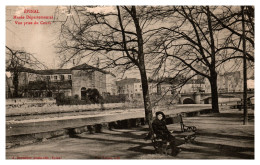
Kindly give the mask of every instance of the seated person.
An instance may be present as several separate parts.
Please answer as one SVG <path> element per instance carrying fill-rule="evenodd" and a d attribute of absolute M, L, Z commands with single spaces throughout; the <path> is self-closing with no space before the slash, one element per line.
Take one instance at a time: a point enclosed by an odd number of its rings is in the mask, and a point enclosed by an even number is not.
<path fill-rule="evenodd" d="M 166 125 L 165 116 L 163 112 L 159 111 L 157 112 L 156 113 L 156 118 L 153 122 L 152 124 L 153 130 L 156 135 L 156 139 L 157 138 L 161 139 L 167 143 L 167 145 L 170 145 L 173 154 L 178 154 L 176 153 L 180 152 L 180 149 L 176 147 L 175 142 L 175 137 L 171 135 L 171 133 L 168 129 Z"/>

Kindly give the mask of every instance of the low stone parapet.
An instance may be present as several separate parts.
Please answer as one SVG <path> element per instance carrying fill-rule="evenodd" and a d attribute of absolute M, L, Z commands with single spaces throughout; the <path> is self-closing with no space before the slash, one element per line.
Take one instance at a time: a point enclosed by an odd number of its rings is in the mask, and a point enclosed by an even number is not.
<path fill-rule="evenodd" d="M 104 115 L 100 114 L 98 115 L 70 116 L 59 118 L 52 118 L 32 120 L 16 121 L 6 121 L 6 147 L 8 148 L 17 145 L 21 145 L 33 143 L 50 139 L 54 138 L 71 137 L 75 135 L 83 132 L 96 133 L 102 132 L 102 129 L 110 129 L 127 128 L 136 127 L 140 125 L 145 125 L 145 120 L 144 109 L 135 109 L 135 110 L 122 113 L 108 114 Z M 170 116 L 174 115 L 178 113 L 183 113 L 187 116 L 194 116 L 198 115 L 202 113 L 210 113 L 210 106 L 204 106 L 190 107 L 190 109 L 185 109 L 190 106 L 182 106 L 182 108 L 176 108 L 175 110 L 167 109 L 159 109 L 165 112 L 166 115 Z"/>
<path fill-rule="evenodd" d="M 41 107 L 26 107 L 28 108 L 16 107 L 17 108 L 7 107 L 6 110 L 6 115 L 7 117 L 12 116 L 29 115 L 33 115 L 36 114 L 38 115 L 43 114 L 62 113 L 74 112 L 85 111 L 97 110 L 102 109 L 102 110 L 111 109 L 117 109 L 121 108 L 121 109 L 125 107 L 125 104 L 123 103 L 111 103 L 107 104 L 102 104 L 104 105 L 99 104 L 95 104 L 79 105 L 65 105 L 61 106 L 53 105 L 45 105 Z"/>

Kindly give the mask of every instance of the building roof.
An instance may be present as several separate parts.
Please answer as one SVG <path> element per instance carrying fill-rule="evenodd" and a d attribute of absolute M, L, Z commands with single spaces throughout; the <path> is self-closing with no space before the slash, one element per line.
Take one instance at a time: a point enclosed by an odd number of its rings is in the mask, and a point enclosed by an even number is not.
<path fill-rule="evenodd" d="M 70 68 L 72 69 L 70 70 L 92 70 L 101 72 L 105 74 L 109 74 L 110 73 L 106 71 L 98 68 L 96 67 L 91 66 L 85 63 L 80 65 Z"/>
<path fill-rule="evenodd" d="M 119 85 L 131 84 L 135 83 L 139 83 L 142 81 L 140 79 L 134 78 L 125 78 L 125 79 L 118 81 L 116 81 L 116 84 Z"/>
<path fill-rule="evenodd" d="M 50 69 L 48 70 L 37 70 L 37 73 L 40 74 L 45 75 L 60 74 L 71 74 L 71 70 L 69 69 Z"/>

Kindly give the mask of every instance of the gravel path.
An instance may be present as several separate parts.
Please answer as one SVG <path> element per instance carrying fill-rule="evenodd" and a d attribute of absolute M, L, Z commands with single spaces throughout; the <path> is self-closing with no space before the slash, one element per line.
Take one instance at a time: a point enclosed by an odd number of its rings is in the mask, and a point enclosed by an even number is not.
<path fill-rule="evenodd" d="M 175 157 L 156 154 L 153 153 L 154 150 L 150 141 L 144 141 L 143 138 L 147 132 L 147 126 L 130 129 L 125 129 L 105 130 L 101 133 L 92 134 L 84 133 L 78 135 L 73 138 L 68 138 L 52 140 L 24 146 L 20 146 L 15 148 L 6 149 L 6 158 L 9 159 L 88 159 L 254 159 L 254 112 L 250 110 L 249 121 L 248 125 L 244 126 L 242 120 L 243 111 L 233 110 L 225 110 L 218 114 L 208 114 L 195 117 L 185 117 L 184 122 L 188 125 L 193 125 L 198 128 L 197 133 L 196 143 L 192 144 L 183 144 L 182 140 L 178 138 L 178 144 L 182 151 Z M 172 124 L 167 127 L 172 130 L 180 129 L 178 124 Z"/>

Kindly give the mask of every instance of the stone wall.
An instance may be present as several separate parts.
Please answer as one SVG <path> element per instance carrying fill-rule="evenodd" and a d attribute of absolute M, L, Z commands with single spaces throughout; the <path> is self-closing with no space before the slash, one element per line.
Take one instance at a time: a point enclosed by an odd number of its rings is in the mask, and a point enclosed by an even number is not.
<path fill-rule="evenodd" d="M 106 75 L 104 73 L 96 71 L 94 71 L 94 78 L 95 76 L 94 81 L 94 88 L 96 88 L 99 92 L 102 96 L 102 93 L 106 92 Z"/>
<path fill-rule="evenodd" d="M 20 107 L 24 108 L 29 107 L 36 107 L 50 105 L 48 106 L 52 105 L 56 105 L 56 100 L 52 98 L 15 98 L 13 99 L 6 99 L 6 108 Z"/>
<path fill-rule="evenodd" d="M 81 100 L 81 90 L 83 87 L 87 89 L 86 90 L 89 88 L 94 89 L 92 88 L 96 88 L 100 93 L 101 94 L 104 92 L 106 92 L 106 79 L 105 74 L 98 71 L 91 71 L 77 70 L 73 70 L 72 73 L 72 96 L 78 95 Z"/>
<path fill-rule="evenodd" d="M 93 80 L 94 77 L 92 76 L 94 75 L 93 72 L 89 72 L 80 70 L 73 70 L 72 73 L 72 96 L 78 95 L 81 100 L 81 91 L 82 87 L 83 87 L 87 88 L 85 89 L 92 88 L 94 87 Z"/>

